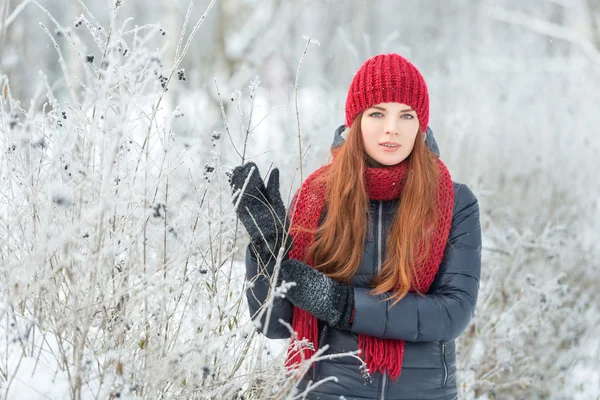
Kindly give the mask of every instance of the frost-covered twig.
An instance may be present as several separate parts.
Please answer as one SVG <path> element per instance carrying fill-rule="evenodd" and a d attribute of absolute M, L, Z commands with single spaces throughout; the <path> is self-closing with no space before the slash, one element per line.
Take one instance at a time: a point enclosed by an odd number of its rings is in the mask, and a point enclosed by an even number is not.
<path fill-rule="evenodd" d="M 307 40 L 307 42 L 298 65 L 296 75 L 294 89 L 294 99 L 295 105 L 297 126 L 298 148 L 300 158 L 299 161 L 300 177 L 300 181 L 303 182 L 303 168 L 302 166 L 303 162 L 302 153 L 303 155 L 302 147 L 302 143 L 299 111 L 298 100 L 299 81 L 302 64 L 311 42 L 315 42 L 317 45 L 321 45 L 318 41 L 310 38 L 306 36 L 303 37 Z"/>

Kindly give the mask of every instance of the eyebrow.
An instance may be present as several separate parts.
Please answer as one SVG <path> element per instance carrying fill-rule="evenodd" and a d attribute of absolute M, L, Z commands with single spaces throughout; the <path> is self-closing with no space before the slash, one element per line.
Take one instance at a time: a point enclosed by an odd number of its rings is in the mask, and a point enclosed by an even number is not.
<path fill-rule="evenodd" d="M 385 108 L 380 106 L 375 105 L 370 107 L 370 108 L 379 109 L 377 110 L 388 111 Z M 410 108 L 407 109 L 401 110 L 400 111 L 401 113 L 408 112 L 414 112 L 414 110 Z"/>

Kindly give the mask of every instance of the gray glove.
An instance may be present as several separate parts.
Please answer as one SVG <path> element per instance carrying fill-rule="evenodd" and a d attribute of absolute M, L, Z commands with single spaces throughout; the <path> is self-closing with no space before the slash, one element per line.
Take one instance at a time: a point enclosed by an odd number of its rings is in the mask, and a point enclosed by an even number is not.
<path fill-rule="evenodd" d="M 286 282 L 293 282 L 297 284 L 288 290 L 286 296 L 290 302 L 310 313 L 317 318 L 326 322 L 332 327 L 344 330 L 350 330 L 354 304 L 354 291 L 352 286 L 337 281 L 318 271 L 306 264 L 296 259 L 289 259 L 281 263 L 281 275 Z"/>
<path fill-rule="evenodd" d="M 289 220 L 279 190 L 279 172 L 277 168 L 272 170 L 266 188 L 255 163 L 250 162 L 234 169 L 230 176 L 230 183 L 234 196 L 234 204 L 241 198 L 236 212 L 238 217 L 248 233 L 252 242 L 251 251 L 266 264 L 272 257 L 276 257 L 281 246 L 285 235 L 289 227 Z M 291 239 L 288 238 L 284 260 L 291 246 Z M 243 188 L 247 179 L 248 183 L 243 193 L 234 193 Z"/>

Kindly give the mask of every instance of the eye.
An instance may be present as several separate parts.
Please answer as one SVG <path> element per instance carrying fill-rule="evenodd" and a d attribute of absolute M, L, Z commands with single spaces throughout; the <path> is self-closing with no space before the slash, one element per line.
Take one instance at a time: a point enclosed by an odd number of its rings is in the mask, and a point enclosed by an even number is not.
<path fill-rule="evenodd" d="M 400 117 L 403 119 L 407 119 L 409 120 L 414 119 L 414 116 L 411 114 L 404 114 Z"/>
<path fill-rule="evenodd" d="M 374 112 L 368 115 L 371 117 L 373 117 L 378 118 L 383 116 L 384 115 L 380 112 Z"/>

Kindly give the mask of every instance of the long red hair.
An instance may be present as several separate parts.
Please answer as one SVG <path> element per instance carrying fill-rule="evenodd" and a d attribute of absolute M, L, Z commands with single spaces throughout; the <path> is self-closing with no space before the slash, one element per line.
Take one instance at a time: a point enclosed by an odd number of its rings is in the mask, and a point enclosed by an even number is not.
<path fill-rule="evenodd" d="M 359 114 L 353 122 L 344 144 L 334 150 L 334 158 L 326 176 L 327 184 L 327 199 L 324 218 L 317 230 L 314 242 L 307 252 L 305 261 L 313 257 L 313 264 L 316 269 L 337 280 L 349 284 L 357 271 L 363 255 L 365 241 L 369 224 L 369 199 L 366 191 L 364 178 L 367 159 L 361 129 L 362 114 Z M 397 213 L 387 237 L 386 248 L 386 256 L 380 272 L 371 285 L 373 294 L 392 292 L 391 298 L 396 305 L 412 288 L 418 286 L 412 281 L 417 277 L 416 270 L 427 258 L 430 252 L 428 236 L 432 232 L 437 215 L 436 198 L 436 188 L 439 177 L 439 170 L 434 153 L 428 149 L 423 139 L 423 133 L 420 127 L 413 150 L 406 160 L 408 169 L 407 179 Z M 415 251 L 420 242 L 423 246 L 423 251 Z"/>

